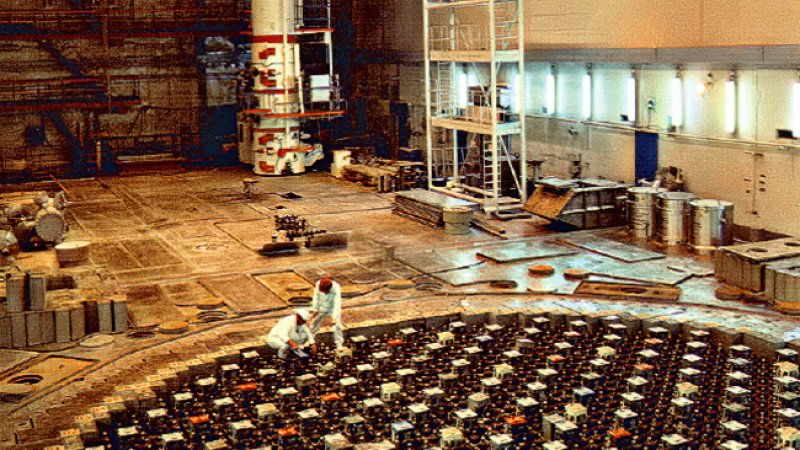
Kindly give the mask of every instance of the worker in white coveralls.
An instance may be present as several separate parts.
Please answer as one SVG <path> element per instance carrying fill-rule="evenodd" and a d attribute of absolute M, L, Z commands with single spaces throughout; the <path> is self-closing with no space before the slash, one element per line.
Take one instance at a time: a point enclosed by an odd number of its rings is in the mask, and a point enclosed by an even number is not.
<path fill-rule="evenodd" d="M 311 330 L 315 337 L 326 318 L 330 318 L 332 322 L 334 335 L 334 341 L 338 349 L 343 346 L 343 329 L 341 319 L 341 288 L 339 284 L 331 279 L 326 277 L 320 280 L 315 286 L 312 301 L 312 321 Z"/>
<path fill-rule="evenodd" d="M 279 358 L 285 359 L 288 351 L 291 349 L 296 351 L 310 348 L 312 355 L 316 353 L 316 347 L 313 335 L 306 324 L 311 317 L 311 313 L 305 309 L 297 309 L 292 315 L 285 317 L 278 322 L 270 331 L 267 342 L 270 347 L 278 351 Z"/>

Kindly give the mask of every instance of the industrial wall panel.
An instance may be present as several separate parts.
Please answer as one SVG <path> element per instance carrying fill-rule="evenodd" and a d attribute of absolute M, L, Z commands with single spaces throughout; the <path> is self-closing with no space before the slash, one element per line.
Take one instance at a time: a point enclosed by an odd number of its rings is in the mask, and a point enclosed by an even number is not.
<path fill-rule="evenodd" d="M 800 60 L 800 46 L 796 45 L 780 45 L 776 46 L 768 46 L 763 48 L 763 55 L 764 63 L 767 64 L 783 65 L 791 61 L 796 61 Z"/>
<path fill-rule="evenodd" d="M 100 333 L 109 333 L 113 332 L 113 323 L 112 304 L 110 300 L 98 300 L 97 303 L 98 327 Z"/>
<path fill-rule="evenodd" d="M 615 62 L 629 64 L 651 64 L 656 62 L 656 49 L 648 49 L 600 48 L 587 49 L 585 48 L 571 49 L 539 49 L 535 48 L 529 48 L 526 52 L 526 60 L 530 62 L 584 62 L 588 61 L 595 62 Z"/>
<path fill-rule="evenodd" d="M 23 311 L 25 307 L 26 289 L 26 278 L 25 274 L 12 274 L 6 281 L 6 310 L 10 313 Z"/>
<path fill-rule="evenodd" d="M 84 337 L 86 333 L 85 316 L 85 311 L 83 305 L 75 305 L 70 307 L 69 311 L 70 317 L 71 340 L 74 341 L 78 340 Z"/>
<path fill-rule="evenodd" d="M 26 321 L 27 342 L 28 346 L 36 346 L 42 344 L 42 331 L 40 313 L 37 311 L 25 312 Z"/>
<path fill-rule="evenodd" d="M 586 177 L 599 176 L 618 181 L 633 182 L 635 177 L 634 162 L 634 137 L 632 131 L 626 130 L 587 126 L 555 120 L 539 118 L 528 118 L 529 159 L 538 159 L 546 161 L 542 167 L 542 175 L 570 178 L 579 164 L 582 169 L 582 175 Z"/>
<path fill-rule="evenodd" d="M 24 313 L 14 313 L 9 315 L 11 322 L 12 343 L 12 347 L 17 348 L 21 348 L 27 346 L 26 318 Z"/>
<path fill-rule="evenodd" d="M 749 46 L 745 47 L 721 47 L 717 48 L 711 47 L 689 48 L 659 48 L 655 50 L 655 54 L 656 58 L 655 63 L 665 64 L 686 63 L 718 63 L 716 62 L 728 63 L 759 64 L 763 62 L 763 56 L 764 48 L 759 46 Z"/>
<path fill-rule="evenodd" d="M 62 308 L 54 311 L 55 333 L 55 342 L 60 343 L 66 343 L 71 341 L 71 329 L 70 310 L 66 308 Z"/>
<path fill-rule="evenodd" d="M 11 321 L 10 317 L 6 316 L 4 317 L 0 317 L 0 348 L 8 348 L 12 347 L 12 334 Z"/>
<path fill-rule="evenodd" d="M 55 321 L 54 311 L 44 311 L 40 312 L 40 324 L 42 332 L 42 344 L 55 343 Z"/>
<path fill-rule="evenodd" d="M 45 309 L 46 303 L 46 277 L 44 273 L 36 272 L 37 273 L 31 272 L 28 278 L 28 285 L 29 307 L 31 311 L 41 311 Z"/>

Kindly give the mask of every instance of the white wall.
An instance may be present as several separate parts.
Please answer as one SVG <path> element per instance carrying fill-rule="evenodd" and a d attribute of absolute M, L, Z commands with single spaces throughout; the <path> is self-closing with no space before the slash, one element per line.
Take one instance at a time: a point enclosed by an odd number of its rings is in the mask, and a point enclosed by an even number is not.
<path fill-rule="evenodd" d="M 619 181 L 634 182 L 634 139 L 632 131 L 618 130 L 585 125 L 544 118 L 529 118 L 527 123 L 528 147 L 528 158 L 546 161 L 542 167 L 542 175 L 568 178 L 572 175 L 573 163 L 580 156 L 583 177 L 602 177 Z"/>
<path fill-rule="evenodd" d="M 718 138 L 736 138 L 761 141 L 775 141 L 777 128 L 792 129 L 792 96 L 794 83 L 798 80 L 798 72 L 791 70 L 743 70 L 736 72 L 737 81 L 738 127 L 736 135 L 730 135 L 725 132 L 726 81 L 731 74 L 730 70 L 712 70 L 700 68 L 680 71 L 683 81 L 683 108 L 684 124 L 679 133 Z M 645 67 L 638 70 L 638 124 L 652 129 L 665 131 L 671 122 L 671 82 L 678 72 L 672 68 L 657 68 Z M 618 123 L 626 105 L 625 84 L 631 72 L 631 68 L 620 64 L 593 64 L 592 121 Z M 581 85 L 587 66 L 582 63 L 557 63 L 556 117 L 580 119 L 582 103 Z M 550 70 L 550 63 L 529 63 L 526 67 L 527 108 L 528 114 L 539 114 L 545 100 L 545 79 Z M 646 106 L 648 99 L 654 99 L 656 105 L 649 121 Z M 516 71 L 500 71 L 499 80 L 506 81 L 504 75 L 512 76 Z M 710 73 L 710 85 L 701 92 L 700 87 L 706 83 Z"/>
<path fill-rule="evenodd" d="M 556 113 L 562 116 L 580 118 L 582 109 L 582 83 L 583 77 L 586 73 L 586 65 L 569 63 L 558 65 L 556 80 Z"/>
<path fill-rule="evenodd" d="M 639 72 L 639 126 L 648 125 L 644 106 L 649 97 L 657 101 L 650 128 L 662 134 L 659 150 L 659 166 L 672 165 L 683 169 L 689 190 L 701 197 L 724 199 L 736 203 L 736 222 L 747 226 L 800 235 L 800 154 L 796 149 L 774 147 L 766 144 L 775 142 L 775 129 L 791 127 L 791 95 L 797 72 L 784 70 L 751 70 L 738 72 L 739 129 L 736 135 L 728 135 L 725 130 L 725 81 L 731 72 L 723 70 L 711 70 L 713 83 L 701 94 L 699 86 L 705 83 L 709 69 L 684 70 L 684 125 L 677 134 L 666 134 L 670 113 L 670 83 L 677 73 L 672 68 L 646 68 Z M 528 63 L 528 112 L 537 116 L 528 119 L 528 158 L 544 159 L 543 174 L 564 177 L 571 175 L 572 161 L 581 156 L 584 176 L 598 176 L 630 182 L 634 181 L 634 135 L 619 122 L 625 103 L 625 80 L 631 72 L 625 65 L 593 65 L 593 116 L 590 123 L 580 121 L 581 78 L 586 69 L 583 63 L 558 64 L 558 108 L 554 118 L 539 115 L 543 100 L 544 78 L 551 68 L 547 63 Z"/>
<path fill-rule="evenodd" d="M 703 45 L 761 45 L 795 43 L 800 42 L 800 29 L 797 25 L 800 21 L 800 2 L 793 0 L 777 0 L 763 1 L 741 0 L 701 0 L 703 8 L 701 34 L 700 39 Z"/>
<path fill-rule="evenodd" d="M 526 39 L 528 48 L 579 47 L 647 48 L 795 44 L 800 42 L 800 3 L 796 0 L 773 0 L 767 1 L 737 0 L 525 0 Z M 422 50 L 421 0 L 391 0 L 397 13 L 392 24 L 395 50 Z M 463 23 L 476 22 L 485 9 L 473 8 L 473 12 L 459 20 Z M 387 7 L 385 2 L 376 3 L 375 8 Z"/>
<path fill-rule="evenodd" d="M 774 139 L 776 128 L 790 129 L 792 121 L 791 114 L 791 102 L 793 85 L 798 79 L 798 72 L 785 70 L 785 71 L 773 70 L 775 71 L 760 71 L 755 73 L 751 87 L 755 85 L 755 91 L 751 95 L 755 97 L 754 102 L 755 106 L 754 110 L 757 115 L 757 120 L 755 120 L 753 134 L 760 140 L 769 140 Z"/>
<path fill-rule="evenodd" d="M 594 66 L 593 71 L 593 112 L 592 116 L 594 120 L 616 122 L 620 120 L 620 115 L 626 113 L 626 84 L 631 72 L 629 68 L 621 65 L 608 65 L 604 66 Z"/>
<path fill-rule="evenodd" d="M 660 144 L 660 154 L 659 161 L 661 165 L 673 165 L 683 169 L 687 179 L 687 188 L 701 197 L 724 199 L 736 203 L 735 219 L 738 224 L 796 235 L 800 235 L 800 170 L 797 151 L 789 152 L 769 148 L 739 145 L 705 143 L 674 139 L 663 139 Z"/>

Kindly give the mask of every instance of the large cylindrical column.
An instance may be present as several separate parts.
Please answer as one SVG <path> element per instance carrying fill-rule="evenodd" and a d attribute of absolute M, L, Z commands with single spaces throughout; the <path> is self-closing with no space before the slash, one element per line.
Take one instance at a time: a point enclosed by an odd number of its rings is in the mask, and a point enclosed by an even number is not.
<path fill-rule="evenodd" d="M 239 154 L 241 162 L 254 165 L 254 172 L 259 175 L 301 174 L 322 157 L 322 145 L 305 143 L 301 126 L 304 121 L 326 119 L 342 115 L 332 64 L 330 16 L 330 4 L 328 0 L 252 0 L 253 37 L 252 44 L 252 68 L 247 73 L 252 79 L 252 90 L 248 90 L 239 124 L 240 148 Z M 326 45 L 327 53 L 322 60 L 301 61 L 301 48 L 305 45 Z"/>
<path fill-rule="evenodd" d="M 304 171 L 303 152 L 311 149 L 300 142 L 300 92 L 299 77 L 300 71 L 299 50 L 295 33 L 296 13 L 295 0 L 252 0 L 253 41 L 252 46 L 252 62 L 259 72 L 254 84 L 253 92 L 257 100 L 258 120 L 252 131 L 253 164 L 255 173 L 261 175 L 279 175 L 285 172 L 300 173 Z"/>

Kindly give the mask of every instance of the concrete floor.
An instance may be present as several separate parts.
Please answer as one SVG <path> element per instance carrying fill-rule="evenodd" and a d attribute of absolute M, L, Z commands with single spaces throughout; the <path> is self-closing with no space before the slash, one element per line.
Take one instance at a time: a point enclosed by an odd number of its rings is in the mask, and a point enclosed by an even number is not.
<path fill-rule="evenodd" d="M 68 239 L 92 241 L 92 262 L 86 266 L 60 270 L 75 277 L 79 289 L 48 292 L 48 307 L 76 299 L 128 295 L 132 326 L 147 330 L 172 319 L 191 322 L 189 331 L 179 336 L 156 333 L 144 339 L 118 334 L 111 345 L 96 350 L 79 345 L 46 346 L 25 351 L 0 350 L 0 384 L 17 375 L 46 370 L 60 356 L 60 369 L 34 387 L 35 393 L 19 403 L 0 403 L 0 448 L 35 448 L 56 438 L 58 430 L 72 427 L 72 419 L 111 394 L 115 385 L 135 383 L 164 365 L 262 335 L 290 308 L 279 287 L 292 282 L 312 282 L 322 276 L 334 276 L 348 291 L 365 293 L 345 300 L 344 323 L 353 324 L 376 319 L 403 319 L 441 311 L 455 312 L 487 308 L 526 308 L 555 307 L 583 313 L 600 312 L 651 316 L 673 321 L 709 324 L 752 334 L 760 342 L 779 347 L 800 338 L 800 322 L 764 307 L 714 299 L 715 280 L 708 276 L 693 277 L 678 284 L 682 292 L 678 302 L 583 298 L 572 295 L 577 283 L 564 280 L 559 272 L 569 267 L 620 266 L 612 259 L 580 249 L 573 255 L 498 265 L 475 258 L 475 251 L 503 244 L 500 239 L 474 230 L 467 236 L 453 236 L 391 214 L 391 194 L 382 194 L 320 174 L 281 178 L 261 178 L 255 199 L 244 199 L 241 192 L 242 180 L 250 175 L 243 170 L 218 170 L 169 175 L 150 175 L 64 182 L 74 203 L 69 213 L 71 228 Z M 352 231 L 348 249 L 321 251 L 303 250 L 299 255 L 269 258 L 256 253 L 273 234 L 273 218 L 277 211 L 301 215 L 319 227 L 333 231 Z M 668 265 L 685 267 L 701 275 L 712 269 L 709 258 L 694 258 L 679 250 L 667 249 L 668 259 L 625 266 L 655 273 Z M 493 222 L 506 230 L 510 240 L 555 238 L 540 219 Z M 423 281 L 459 280 L 459 287 L 444 282 L 441 291 L 389 290 L 383 284 L 396 279 Z M 20 255 L 17 264 L 25 269 L 58 270 L 52 250 Z M 434 273 L 419 259 L 430 254 L 457 256 L 464 268 Z M 212 323 L 198 322 L 198 305 L 221 300 L 230 319 Z M 547 278 L 533 278 L 527 275 L 527 266 L 545 262 L 559 271 Z M 491 289 L 488 280 L 515 280 L 519 288 L 509 290 Z M 623 241 L 629 239 L 619 230 L 592 233 Z M 382 258 L 385 246 L 395 247 L 396 258 Z M 632 242 L 642 248 L 665 251 L 640 242 Z M 285 198 L 289 191 L 301 198 Z"/>

